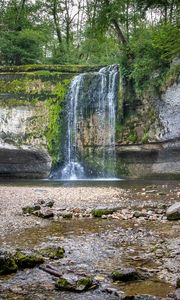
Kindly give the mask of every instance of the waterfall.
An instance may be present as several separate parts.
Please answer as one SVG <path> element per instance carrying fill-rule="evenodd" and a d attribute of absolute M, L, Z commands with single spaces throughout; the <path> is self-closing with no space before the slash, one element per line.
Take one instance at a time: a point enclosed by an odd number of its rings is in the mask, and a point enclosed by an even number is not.
<path fill-rule="evenodd" d="M 84 73 L 77 76 L 73 79 L 66 98 L 67 106 L 67 130 L 65 142 L 65 164 L 61 171 L 61 179 L 81 179 L 86 177 L 88 167 L 88 163 L 84 165 L 85 161 L 84 157 L 86 156 L 86 161 L 90 156 L 92 161 L 92 159 L 96 159 L 93 155 L 95 149 L 101 149 L 101 154 L 99 158 L 100 163 L 99 172 L 96 176 L 104 177 L 108 174 L 106 168 L 107 162 L 110 158 L 115 160 L 115 123 L 118 88 L 118 65 L 113 65 L 102 68 L 97 72 Z M 111 172 L 111 176 L 114 176 L 113 172 Z"/>
<path fill-rule="evenodd" d="M 77 109 L 78 99 L 80 95 L 81 89 L 82 84 L 83 85 L 83 75 L 79 75 L 74 78 L 74 79 L 71 84 L 70 89 L 68 95 L 68 116 L 67 137 L 67 151 L 66 164 L 62 171 L 62 178 L 65 179 L 69 179 L 71 180 L 84 177 L 84 171 L 83 167 L 79 162 L 78 164 L 77 149 Z"/>

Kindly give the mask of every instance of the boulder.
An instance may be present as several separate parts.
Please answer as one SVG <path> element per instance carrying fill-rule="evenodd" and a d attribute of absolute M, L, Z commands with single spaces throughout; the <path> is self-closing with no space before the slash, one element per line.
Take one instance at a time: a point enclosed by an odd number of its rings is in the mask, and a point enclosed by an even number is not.
<path fill-rule="evenodd" d="M 26 253 L 19 251 L 18 250 L 14 256 L 15 261 L 19 269 L 29 268 L 33 268 L 37 265 L 44 263 L 44 260 L 42 256 L 37 255 L 30 253 Z"/>
<path fill-rule="evenodd" d="M 177 202 L 175 203 L 167 209 L 166 213 L 168 221 L 169 220 L 179 220 L 180 218 L 180 202 Z"/>
<path fill-rule="evenodd" d="M 139 273 L 136 269 L 132 268 L 121 268 L 119 269 L 118 269 L 112 272 L 112 279 L 115 281 L 120 281 L 125 282 L 137 280 L 142 279 L 141 275 Z"/>

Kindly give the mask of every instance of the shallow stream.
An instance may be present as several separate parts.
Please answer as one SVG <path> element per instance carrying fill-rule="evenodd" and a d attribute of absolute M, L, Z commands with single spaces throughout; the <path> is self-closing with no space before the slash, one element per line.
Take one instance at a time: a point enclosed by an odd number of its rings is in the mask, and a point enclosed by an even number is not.
<path fill-rule="evenodd" d="M 17 272 L 16 274 L 0 277 L 0 299 L 5 300 L 53 300 L 60 299 L 69 300 L 94 299 L 98 300 L 109 299 L 119 299 L 117 295 L 106 291 L 106 287 L 111 288 L 115 288 L 119 295 L 124 292 L 128 295 L 147 294 L 162 297 L 167 297 L 174 289 L 173 283 L 167 283 L 164 279 L 160 280 L 158 276 L 159 272 L 163 271 L 164 265 L 171 257 L 171 252 L 177 247 L 178 229 L 178 222 L 171 222 L 161 223 L 158 221 L 146 221 L 138 223 L 134 220 L 122 220 L 109 218 L 105 219 L 85 219 L 80 219 L 49 221 L 47 226 L 26 229 L 14 234 L 10 234 L 0 239 L 0 245 L 14 248 L 34 250 L 47 246 L 62 246 L 65 250 L 65 257 L 58 260 L 48 260 L 47 263 L 54 267 L 64 274 L 68 273 L 73 274 L 93 276 L 99 283 L 100 288 L 80 294 L 67 292 L 61 292 L 54 289 L 54 280 L 53 276 L 45 272 L 38 267 Z M 111 271 L 123 266 L 124 267 L 135 267 L 141 270 L 150 272 L 151 276 L 146 280 L 128 283 L 116 283 L 111 280 Z M 91 184 L 101 186 L 105 185 L 122 187 L 126 189 L 141 191 L 142 187 L 153 182 L 134 181 L 130 183 L 126 182 L 95 182 L 91 183 L 87 182 L 76 182 L 72 183 L 66 182 L 61 183 L 55 182 L 41 182 L 40 186 L 49 185 L 53 187 L 59 184 L 88 186 Z M 167 190 L 177 189 L 178 182 L 163 182 L 167 186 Z M 154 250 L 162 244 L 163 257 L 157 257 Z M 22 182 L 9 182 L 10 185 L 17 185 L 22 184 Z M 23 185 L 34 185 L 34 182 L 23 182 Z M 172 258 L 171 263 L 171 269 L 175 262 Z M 162 185 L 161 181 L 157 184 Z"/>

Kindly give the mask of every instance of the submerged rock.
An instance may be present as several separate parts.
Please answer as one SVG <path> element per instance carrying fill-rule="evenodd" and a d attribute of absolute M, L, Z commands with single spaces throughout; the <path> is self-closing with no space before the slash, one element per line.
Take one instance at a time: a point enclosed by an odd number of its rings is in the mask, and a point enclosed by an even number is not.
<path fill-rule="evenodd" d="M 179 220 L 180 218 L 180 202 L 177 202 L 175 203 L 167 209 L 166 213 L 168 221 L 169 220 Z"/>
<path fill-rule="evenodd" d="M 124 282 L 137 280 L 142 279 L 142 277 L 138 271 L 136 269 L 132 268 L 120 268 L 120 269 L 113 271 L 111 275 L 112 275 L 112 279 L 115 281 L 120 281 Z"/>
<path fill-rule="evenodd" d="M 61 290 L 75 292 L 83 292 L 93 288 L 96 288 L 97 286 L 98 285 L 94 283 L 92 278 L 90 277 L 83 277 L 79 278 L 76 276 L 72 277 L 74 276 L 67 277 L 63 276 L 57 280 L 55 285 L 58 290 Z"/>

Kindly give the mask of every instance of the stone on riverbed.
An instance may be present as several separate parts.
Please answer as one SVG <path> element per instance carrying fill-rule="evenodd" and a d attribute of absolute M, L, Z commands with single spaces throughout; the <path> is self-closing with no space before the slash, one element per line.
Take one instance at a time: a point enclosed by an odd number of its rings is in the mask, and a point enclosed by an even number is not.
<path fill-rule="evenodd" d="M 142 277 L 136 269 L 132 268 L 120 268 L 120 269 L 113 271 L 111 275 L 112 275 L 112 279 L 115 281 L 120 281 L 125 282 L 137 280 L 142 279 Z"/>
<path fill-rule="evenodd" d="M 93 217 L 99 217 L 99 218 L 103 216 L 103 215 L 107 215 L 112 214 L 118 209 L 114 208 L 100 207 L 98 207 L 94 209 L 93 208 L 92 213 Z"/>
<path fill-rule="evenodd" d="M 44 208 L 46 207 L 42 208 L 39 212 L 38 210 L 37 216 L 38 216 L 45 219 L 52 218 L 54 217 L 54 211 L 50 208 Z"/>
<path fill-rule="evenodd" d="M 33 253 L 28 254 L 20 251 L 18 251 L 14 254 L 13 254 L 7 251 L 1 250 L 0 251 L 0 275 L 4 275 L 14 273 L 19 269 L 29 268 L 33 268 L 37 265 L 39 265 L 43 263 L 44 261 L 43 257 L 38 255 L 32 254 Z"/>
<path fill-rule="evenodd" d="M 68 276 L 63 276 L 61 277 L 57 280 L 55 285 L 58 290 L 70 291 L 73 292 L 83 292 L 97 287 L 97 284 L 92 281 L 94 280 L 90 277 L 83 277 L 79 278 L 79 277 L 75 275 L 72 275 Z"/>
<path fill-rule="evenodd" d="M 175 203 L 167 209 L 166 213 L 168 221 L 169 220 L 179 220 L 180 218 L 180 202 L 177 202 Z"/>

